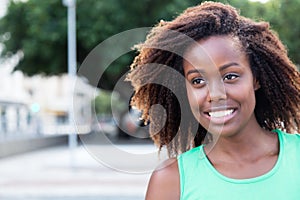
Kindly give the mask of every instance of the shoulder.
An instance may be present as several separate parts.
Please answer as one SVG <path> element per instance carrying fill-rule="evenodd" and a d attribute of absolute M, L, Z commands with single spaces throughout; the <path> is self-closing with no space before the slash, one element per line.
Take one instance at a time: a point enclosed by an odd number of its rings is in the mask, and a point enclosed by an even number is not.
<path fill-rule="evenodd" d="M 300 151 L 300 134 L 298 133 L 287 133 L 283 131 L 276 129 L 278 130 L 275 130 L 278 134 L 279 139 L 280 143 L 286 150 L 291 150 Z"/>
<path fill-rule="evenodd" d="M 176 158 L 172 158 L 167 160 L 155 170 L 152 174 L 149 182 L 146 196 L 146 200 L 159 200 L 161 199 L 166 200 L 170 199 L 174 200 L 176 199 L 180 200 L 180 181 L 178 167 L 177 159 Z"/>
<path fill-rule="evenodd" d="M 275 132 L 276 132 L 280 135 L 279 136 L 286 140 L 291 141 L 300 141 L 300 134 L 298 133 L 287 133 L 278 129 L 276 129 Z"/>

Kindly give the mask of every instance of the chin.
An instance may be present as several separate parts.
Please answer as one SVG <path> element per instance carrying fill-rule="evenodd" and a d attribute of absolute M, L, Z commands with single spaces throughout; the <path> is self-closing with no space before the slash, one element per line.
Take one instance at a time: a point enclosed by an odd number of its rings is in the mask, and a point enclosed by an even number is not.
<path fill-rule="evenodd" d="M 217 125 L 212 125 L 205 128 L 210 134 L 211 134 L 218 137 L 229 137 L 234 136 L 237 131 L 237 130 L 234 129 L 230 127 L 226 127 L 226 125 L 222 125 L 216 126 Z"/>

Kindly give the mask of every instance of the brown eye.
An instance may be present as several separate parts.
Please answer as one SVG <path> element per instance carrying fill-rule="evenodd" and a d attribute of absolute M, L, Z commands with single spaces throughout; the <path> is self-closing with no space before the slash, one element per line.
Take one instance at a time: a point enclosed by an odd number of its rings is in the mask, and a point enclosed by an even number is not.
<path fill-rule="evenodd" d="M 233 80 L 239 77 L 237 74 L 227 74 L 224 78 L 224 80 L 230 80 L 228 81 Z"/>
<path fill-rule="evenodd" d="M 193 85 L 197 85 L 204 84 L 205 83 L 204 79 L 200 78 L 195 78 L 194 79 L 193 78 L 191 82 Z"/>

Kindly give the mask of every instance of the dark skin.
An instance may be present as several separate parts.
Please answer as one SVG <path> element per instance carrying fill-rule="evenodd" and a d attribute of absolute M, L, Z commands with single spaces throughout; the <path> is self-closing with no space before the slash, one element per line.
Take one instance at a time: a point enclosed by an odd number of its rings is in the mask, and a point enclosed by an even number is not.
<path fill-rule="evenodd" d="M 173 200 L 180 199 L 180 182 L 178 168 L 177 160 L 173 158 L 168 160 L 158 169 L 154 171 L 150 179 L 150 181 L 148 187 L 146 196 L 146 200 L 166 200 L 171 199 Z"/>
<path fill-rule="evenodd" d="M 184 62 L 183 66 L 186 79 L 186 85 L 190 105 L 195 117 L 203 127 L 213 135 L 214 140 L 204 147 L 207 157 L 213 166 L 218 172 L 227 177 L 237 179 L 244 179 L 257 177 L 266 173 L 272 169 L 277 162 L 279 151 L 279 144 L 277 135 L 261 128 L 258 123 L 254 114 L 255 102 L 255 91 L 259 89 L 259 84 L 254 78 L 250 68 L 248 58 L 239 46 L 239 42 L 230 36 L 214 36 L 204 40 L 197 41 L 201 45 L 188 48 L 184 57 L 190 62 Z M 148 200 L 154 200 L 180 199 L 180 183 L 177 159 L 170 159 L 161 167 L 152 174 L 148 187 L 146 198 Z"/>

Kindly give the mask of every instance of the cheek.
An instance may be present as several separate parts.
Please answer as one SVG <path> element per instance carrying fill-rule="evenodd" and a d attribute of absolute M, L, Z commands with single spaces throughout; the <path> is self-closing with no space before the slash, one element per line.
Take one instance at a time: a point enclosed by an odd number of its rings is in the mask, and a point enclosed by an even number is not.
<path fill-rule="evenodd" d="M 237 87 L 233 90 L 227 90 L 230 91 L 228 96 L 231 97 L 235 100 L 241 103 L 245 109 L 249 110 L 249 111 L 254 109 L 255 105 L 256 102 L 254 89 L 251 84 L 247 85 L 240 85 L 240 87 Z"/>
<path fill-rule="evenodd" d="M 200 89 L 196 89 L 189 85 L 187 85 L 187 92 L 189 104 L 194 115 L 194 116 L 198 116 L 199 114 L 199 110 L 203 104 L 205 100 L 205 93 L 204 91 L 200 91 Z"/>
<path fill-rule="evenodd" d="M 249 92 L 248 99 L 248 103 L 250 108 L 248 109 L 254 110 L 256 103 L 255 91 L 254 90 L 250 90 Z"/>
<path fill-rule="evenodd" d="M 196 96 L 194 91 L 193 93 L 193 89 L 191 85 L 190 87 L 190 84 L 186 83 L 187 94 L 188 98 L 189 104 L 191 108 L 194 107 L 196 100 Z"/>

